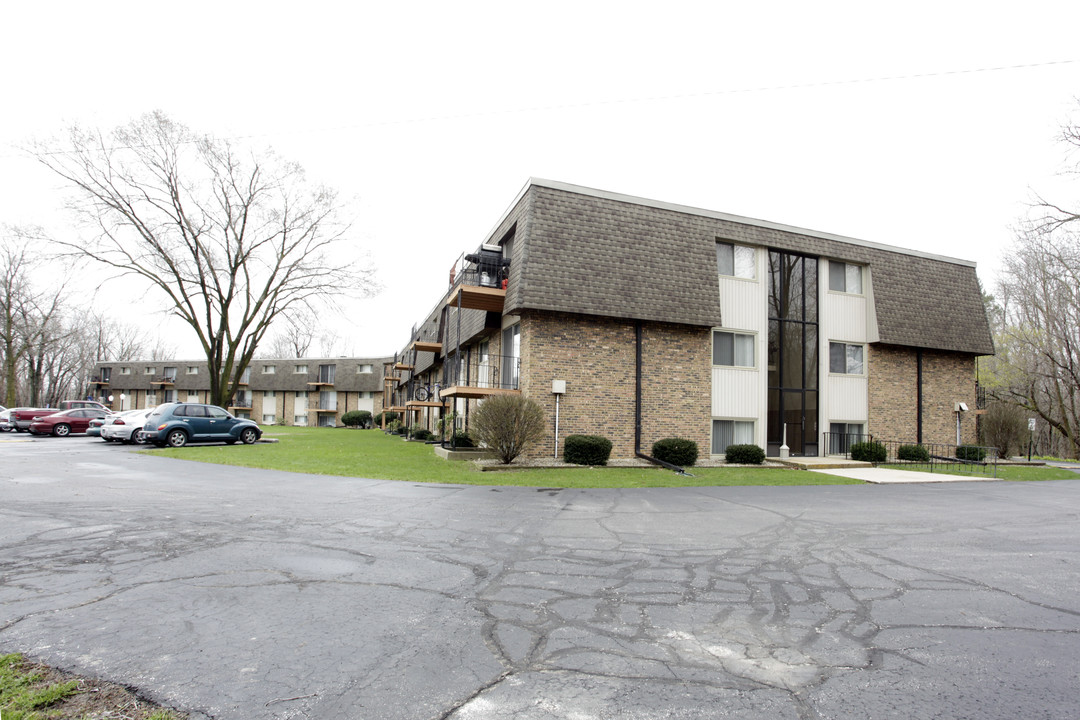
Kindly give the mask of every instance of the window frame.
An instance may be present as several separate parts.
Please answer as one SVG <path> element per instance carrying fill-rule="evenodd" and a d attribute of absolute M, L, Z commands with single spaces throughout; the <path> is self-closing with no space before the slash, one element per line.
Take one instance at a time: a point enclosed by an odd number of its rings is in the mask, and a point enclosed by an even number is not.
<path fill-rule="evenodd" d="M 751 439 L 749 444 L 756 444 L 756 432 L 757 418 L 717 417 L 712 417 L 710 424 L 710 455 L 715 457 L 726 455 L 726 447 L 730 447 L 731 444 L 747 444 L 734 441 L 735 435 L 735 427 L 732 428 L 732 434 L 733 442 L 726 446 L 723 452 L 715 452 L 714 450 L 716 439 L 716 423 L 720 422 L 745 423 L 750 425 L 750 429 Z"/>
<path fill-rule="evenodd" d="M 711 342 L 711 362 L 713 368 L 729 368 L 743 370 L 757 370 L 758 350 L 757 346 L 758 334 L 753 331 L 738 330 L 727 328 L 713 328 L 710 338 Z M 729 334 L 733 336 L 732 343 L 732 364 L 716 363 L 716 338 L 717 334 Z M 740 365 L 735 362 L 738 354 L 736 350 L 736 336 L 746 337 L 750 338 L 750 344 L 753 354 L 752 364 L 748 365 Z"/>
<path fill-rule="evenodd" d="M 271 375 L 276 374 L 276 365 L 263 365 L 262 368 L 261 374 L 267 375 Z"/>
<path fill-rule="evenodd" d="M 833 375 L 849 377 L 865 377 L 867 374 L 867 362 L 866 343 L 861 343 L 830 340 L 828 353 L 829 361 L 829 374 Z M 845 370 L 842 371 L 834 370 L 833 365 L 833 346 L 844 346 Z M 861 366 L 859 372 L 852 372 L 848 370 L 849 357 L 847 348 L 851 348 L 856 346 L 860 351 L 860 356 L 859 361 Z"/>
<path fill-rule="evenodd" d="M 308 364 L 299 364 L 294 366 L 294 374 L 308 374 Z"/>
<path fill-rule="evenodd" d="M 757 280 L 757 250 L 755 247 L 725 240 L 716 239 L 716 258 L 717 274 L 721 277 L 730 278 L 754 282 Z M 738 249 L 743 249 L 750 252 L 750 268 L 751 274 L 748 276 L 738 274 L 739 265 L 738 258 Z M 731 273 L 724 272 L 721 267 L 720 256 L 722 246 L 731 248 Z"/>
<path fill-rule="evenodd" d="M 857 296 L 861 296 L 865 294 L 865 280 L 864 265 L 836 260 L 828 260 L 828 292 Z M 859 271 L 859 290 L 856 292 L 846 289 L 848 288 L 847 276 L 848 268 L 853 268 Z M 844 289 L 838 289 L 833 287 L 833 266 L 843 267 Z"/>

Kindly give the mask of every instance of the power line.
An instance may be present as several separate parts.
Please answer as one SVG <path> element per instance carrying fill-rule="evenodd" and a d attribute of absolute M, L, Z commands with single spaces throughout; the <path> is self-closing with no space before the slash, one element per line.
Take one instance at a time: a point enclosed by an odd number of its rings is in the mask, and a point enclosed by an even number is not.
<path fill-rule="evenodd" d="M 227 136 L 221 139 L 236 140 L 275 136 L 333 132 L 346 130 L 451 121 L 463 119 L 578 109 L 611 105 L 662 102 L 729 95 L 749 94 L 891 82 L 1031 69 L 1080 63 L 1076 58 L 1043 62 L 948 70 L 898 75 L 843 79 L 791 84 L 728 89 L 666 95 L 598 100 L 584 102 L 482 111 L 467 113 L 408 118 L 259 134 Z M 25 152 L 12 155 L 4 155 L 0 158 L 26 157 Z M 53 151 L 41 154 L 66 154 L 70 151 Z M 115 146 L 111 150 L 127 146 Z"/>

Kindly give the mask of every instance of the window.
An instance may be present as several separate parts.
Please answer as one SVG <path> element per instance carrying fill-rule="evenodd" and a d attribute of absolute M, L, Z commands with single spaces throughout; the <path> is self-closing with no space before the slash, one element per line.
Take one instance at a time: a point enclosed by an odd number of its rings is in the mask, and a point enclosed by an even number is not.
<path fill-rule="evenodd" d="M 119 373 L 121 375 L 130 375 L 131 371 L 131 367 L 121 367 Z"/>
<path fill-rule="evenodd" d="M 332 364 L 327 365 L 320 365 L 318 372 L 318 382 L 324 384 L 334 384 L 335 378 L 336 365 Z"/>
<path fill-rule="evenodd" d="M 238 411 L 235 415 L 235 417 L 243 419 L 250 419 L 250 411 Z"/>
<path fill-rule="evenodd" d="M 364 391 L 359 394 L 362 399 L 374 399 L 374 391 Z"/>
<path fill-rule="evenodd" d="M 318 418 L 318 427 L 336 427 L 336 416 L 327 414 L 325 415 L 320 415 Z"/>
<path fill-rule="evenodd" d="M 722 331 L 713 331 L 713 365 L 722 366 L 747 367 L 755 367 L 755 336 L 751 334 Z"/>
<path fill-rule="evenodd" d="M 177 371 L 177 367 L 165 367 L 163 371 L 165 379 L 169 381 L 175 381 Z"/>
<path fill-rule="evenodd" d="M 717 242 L 717 257 L 718 271 L 719 275 L 748 279 L 755 279 L 755 250 L 750 247 L 723 242 Z"/>
<path fill-rule="evenodd" d="M 520 323 L 515 324 L 502 330 L 502 355 L 501 360 L 502 366 L 501 387 L 508 389 L 518 389 L 520 366 Z"/>
<path fill-rule="evenodd" d="M 162 401 L 165 403 L 177 402 L 176 391 L 171 389 L 166 389 L 162 391 L 163 396 Z"/>
<path fill-rule="evenodd" d="M 104 367 L 100 369 L 100 381 L 103 383 L 109 383 L 111 379 L 111 368 Z"/>
<path fill-rule="evenodd" d="M 198 366 L 186 366 L 186 375 L 198 375 Z"/>
<path fill-rule="evenodd" d="M 305 365 L 296 365 L 294 368 L 294 374 L 308 374 L 308 367 L 305 363 Z"/>
<path fill-rule="evenodd" d="M 263 396 L 264 400 L 271 399 L 275 398 L 275 390 L 267 390 L 263 392 Z"/>
<path fill-rule="evenodd" d="M 149 407 L 153 407 L 158 405 L 157 396 L 153 393 L 146 393 L 146 405 Z"/>
<path fill-rule="evenodd" d="M 373 366 L 370 364 L 363 364 L 358 366 L 357 370 L 358 374 L 369 374 L 373 372 Z"/>
<path fill-rule="evenodd" d="M 250 380 L 251 368 L 247 367 L 241 375 L 239 382 L 241 384 L 249 384 Z"/>
<path fill-rule="evenodd" d="M 294 415 L 293 424 L 296 426 L 306 426 L 308 419 L 306 415 L 301 414 L 299 415 Z"/>
<path fill-rule="evenodd" d="M 308 395 L 307 391 L 296 391 L 295 396 L 296 399 L 305 399 L 309 396 Z"/>
<path fill-rule="evenodd" d="M 265 365 L 262 369 L 262 374 L 276 374 L 276 366 L 272 365 Z"/>
<path fill-rule="evenodd" d="M 830 434 L 828 446 L 828 453 L 833 455 L 849 453 L 851 444 L 863 441 L 863 425 L 860 423 L 835 423 L 830 423 Z"/>
<path fill-rule="evenodd" d="M 829 290 L 837 292 L 856 294 L 862 294 L 862 266 L 835 261 L 829 261 Z"/>
<path fill-rule="evenodd" d="M 864 373 L 863 349 L 862 345 L 834 342 L 830 342 L 829 346 L 830 354 L 830 373 L 860 375 Z"/>
<path fill-rule="evenodd" d="M 190 403 L 199 403 L 199 396 L 197 391 L 188 391 L 186 401 Z"/>
<path fill-rule="evenodd" d="M 144 372 L 144 374 L 148 375 L 152 375 L 156 374 L 156 368 L 154 367 L 145 367 Z"/>
<path fill-rule="evenodd" d="M 754 444 L 754 421 L 728 420 L 713 420 L 711 454 L 725 454 L 729 445 L 738 444 Z"/>
<path fill-rule="evenodd" d="M 264 413 L 262 417 L 262 424 L 274 424 L 276 418 L 275 414 L 271 413 Z"/>

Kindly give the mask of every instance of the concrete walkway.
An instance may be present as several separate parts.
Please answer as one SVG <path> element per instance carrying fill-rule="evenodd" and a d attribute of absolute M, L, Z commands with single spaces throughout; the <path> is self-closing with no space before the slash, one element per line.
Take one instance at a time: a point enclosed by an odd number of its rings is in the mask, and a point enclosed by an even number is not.
<path fill-rule="evenodd" d="M 868 483 L 879 484 L 912 483 L 935 483 L 958 482 L 994 481 L 996 477 L 979 475 L 960 475 L 941 473 L 920 472 L 887 468 L 877 468 L 868 466 L 855 468 L 813 469 L 809 471 L 861 480 Z"/>

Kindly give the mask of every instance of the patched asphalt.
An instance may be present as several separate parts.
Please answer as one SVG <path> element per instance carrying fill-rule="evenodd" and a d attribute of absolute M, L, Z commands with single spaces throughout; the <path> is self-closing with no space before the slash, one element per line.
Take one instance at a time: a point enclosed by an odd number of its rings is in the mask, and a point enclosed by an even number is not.
<path fill-rule="evenodd" d="M 212 719 L 359 718 L 793 718 L 1075 718 L 1080 652 L 1080 482 L 594 490 L 470 487 L 302 475 L 198 464 L 133 453 L 86 437 L 0 443 L 0 649 L 131 686 L 157 702 Z"/>

